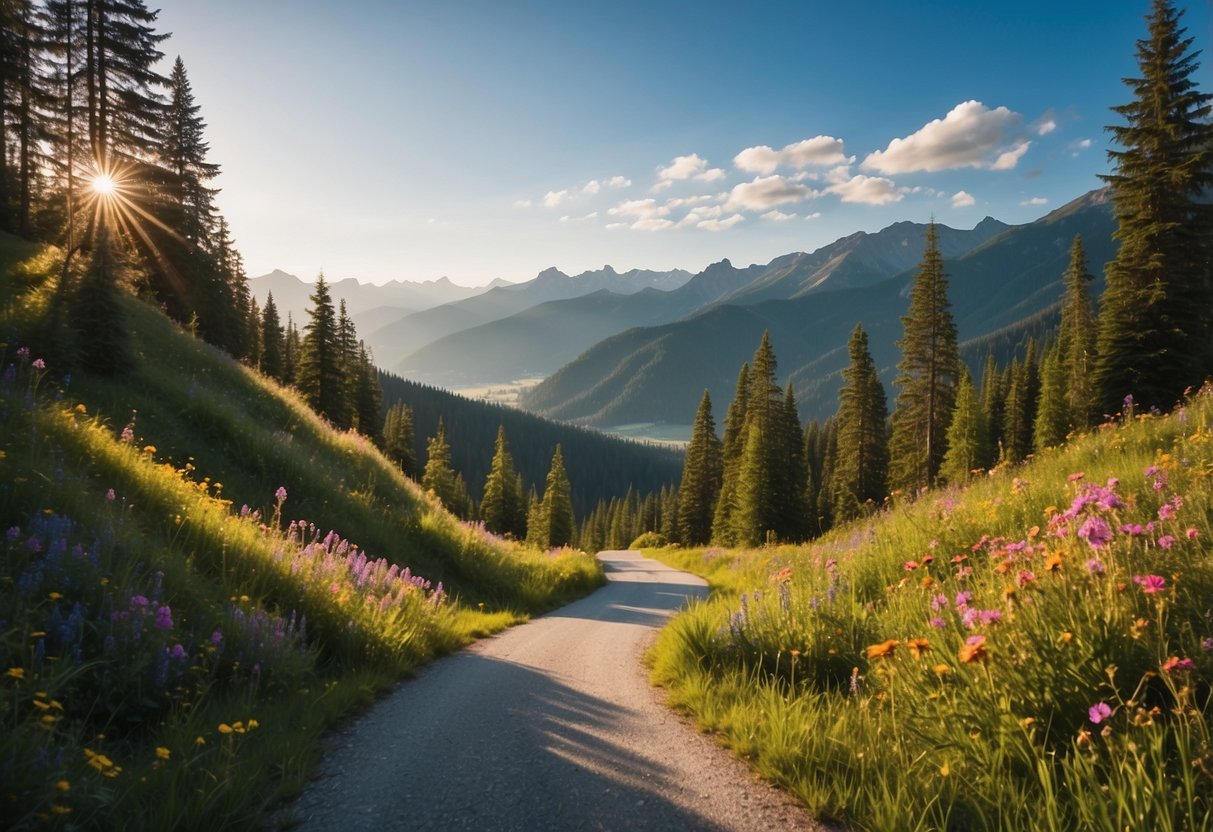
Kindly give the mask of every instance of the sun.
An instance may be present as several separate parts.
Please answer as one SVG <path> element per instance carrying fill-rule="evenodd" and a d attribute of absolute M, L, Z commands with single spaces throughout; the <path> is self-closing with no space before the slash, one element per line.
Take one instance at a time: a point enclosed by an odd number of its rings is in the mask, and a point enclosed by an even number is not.
<path fill-rule="evenodd" d="M 99 196 L 106 197 L 113 195 L 117 189 L 117 184 L 113 178 L 108 174 L 99 174 L 92 178 L 90 185 L 93 192 Z"/>

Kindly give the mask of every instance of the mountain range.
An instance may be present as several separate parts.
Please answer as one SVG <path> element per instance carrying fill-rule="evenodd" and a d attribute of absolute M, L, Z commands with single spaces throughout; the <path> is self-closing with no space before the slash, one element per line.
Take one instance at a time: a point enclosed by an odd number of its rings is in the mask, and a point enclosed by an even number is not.
<path fill-rule="evenodd" d="M 823 418 L 836 411 L 840 372 L 847 364 L 846 340 L 856 323 L 862 323 L 869 336 L 870 348 L 890 395 L 909 290 L 923 250 L 924 225 L 900 222 L 876 234 L 844 238 L 812 255 L 793 255 L 773 261 L 762 276 L 689 317 L 655 326 L 634 328 L 601 341 L 522 396 L 521 406 L 549 417 L 588 425 L 609 426 L 640 422 L 690 423 L 704 389 L 709 389 L 721 415 L 732 394 L 739 367 L 750 358 L 764 331 L 769 331 L 780 365 L 781 381 L 792 381 L 803 418 Z M 1105 190 L 1093 191 L 1034 222 L 1010 227 L 987 218 L 965 237 L 939 225 L 940 239 L 951 239 L 945 258 L 953 313 L 962 342 L 997 337 L 1013 347 L 1028 329 L 1055 314 L 1061 298 L 1061 281 L 1074 235 L 1082 234 L 1091 273 L 1102 274 L 1102 264 L 1114 255 L 1112 210 Z M 898 272 L 881 275 L 881 263 Z M 829 272 L 820 274 L 837 257 Z"/>

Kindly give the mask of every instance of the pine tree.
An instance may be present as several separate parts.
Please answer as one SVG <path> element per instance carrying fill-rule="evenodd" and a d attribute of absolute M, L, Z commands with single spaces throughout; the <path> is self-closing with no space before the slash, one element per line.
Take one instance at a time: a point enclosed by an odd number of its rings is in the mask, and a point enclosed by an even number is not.
<path fill-rule="evenodd" d="M 284 336 L 277 309 L 274 303 L 272 293 L 268 293 L 265 306 L 262 311 L 260 337 L 261 344 L 260 369 L 264 374 L 281 382 L 284 378 Z"/>
<path fill-rule="evenodd" d="M 1032 454 L 1038 397 L 1040 393 L 1040 377 L 1036 342 L 1030 339 L 1025 359 L 1021 362 L 1017 360 L 1012 363 L 1010 384 L 1004 414 L 1003 434 L 1004 438 L 1004 459 L 1011 462 L 1020 462 Z"/>
<path fill-rule="evenodd" d="M 528 541 L 544 549 L 571 545 L 574 539 L 576 525 L 573 512 L 571 489 L 565 468 L 561 446 L 557 443 L 545 484 L 545 489 L 541 505 L 528 513 Z M 623 546 L 631 541 L 629 536 L 626 541 L 615 545 Z M 627 536 L 629 530 L 623 530 L 623 537 Z"/>
<path fill-rule="evenodd" d="M 78 288 L 70 310 L 80 352 L 80 363 L 87 370 L 102 375 L 116 375 L 129 367 L 131 359 L 118 285 L 118 256 L 113 249 L 109 229 L 101 228 L 98 233 L 90 264 Z"/>
<path fill-rule="evenodd" d="M 1047 351 L 1040 373 L 1041 383 L 1034 429 L 1034 447 L 1037 452 L 1064 444 L 1071 422 L 1066 386 L 1067 378 L 1065 360 L 1062 351 L 1062 345 L 1058 342 Z"/>
<path fill-rule="evenodd" d="M 785 389 L 783 405 L 780 412 L 779 442 L 783 450 L 778 458 L 781 464 L 778 470 L 778 501 L 776 534 L 781 541 L 802 541 L 808 536 L 809 518 L 809 509 L 807 501 L 807 462 L 804 450 L 804 436 L 792 383 L 790 379 Z"/>
<path fill-rule="evenodd" d="M 888 438 L 886 432 L 888 413 L 885 393 L 870 353 L 868 338 L 861 325 L 857 324 L 849 340 L 850 365 L 843 373 L 844 385 L 839 393 L 839 409 L 837 417 L 839 454 L 831 490 L 834 502 L 834 515 L 842 522 L 861 515 L 865 504 L 880 504 L 887 494 L 888 458 Z"/>
<path fill-rule="evenodd" d="M 292 319 L 292 314 L 288 312 L 287 324 L 284 331 L 283 364 L 281 381 L 285 384 L 294 385 L 298 382 L 300 356 L 302 352 L 302 344 L 298 329 Z"/>
<path fill-rule="evenodd" d="M 1069 265 L 1063 277 L 1065 290 L 1058 338 L 1059 360 L 1064 378 L 1068 427 L 1084 431 L 1093 425 L 1098 415 L 1096 407 L 1097 402 L 1091 377 L 1094 366 L 1097 327 L 1095 313 L 1089 294 L 1089 285 L 1094 277 L 1087 270 L 1085 253 L 1080 234 L 1076 235 L 1071 248 Z"/>
<path fill-rule="evenodd" d="M 383 394 L 376 369 L 372 362 L 369 351 L 361 340 L 358 344 L 357 360 L 352 372 L 352 426 L 377 445 L 382 443 L 381 425 L 383 406 Z"/>
<path fill-rule="evenodd" d="M 687 447 L 679 494 L 678 527 L 679 538 L 684 545 L 698 545 L 707 543 L 711 538 L 712 519 L 723 476 L 722 442 L 716 435 L 709 392 L 705 390 L 695 418 L 690 441 Z"/>
<path fill-rule="evenodd" d="M 385 455 L 399 466 L 405 475 L 415 479 L 418 473 L 416 454 L 414 449 L 415 435 L 412 409 L 402 402 L 397 401 L 387 411 L 382 432 L 384 440 L 383 450 Z"/>
<path fill-rule="evenodd" d="M 984 409 L 969 374 L 962 370 L 953 417 L 947 433 L 947 450 L 939 473 L 949 484 L 961 484 L 968 481 L 973 470 L 983 468 L 990 456 L 988 449 L 988 432 Z"/>
<path fill-rule="evenodd" d="M 444 423 L 440 417 L 436 434 L 427 441 L 427 459 L 421 484 L 424 489 L 433 493 L 446 509 L 455 515 L 461 513 L 466 495 L 466 490 L 461 496 L 451 458 L 451 450 L 446 438 Z"/>
<path fill-rule="evenodd" d="M 986 457 L 980 461 L 976 467 L 991 468 L 1001 459 L 1004 442 L 1002 428 L 1005 412 L 1007 389 L 1005 374 L 997 365 L 992 353 L 987 355 L 982 377 L 981 405 L 987 430 L 987 438 Z"/>
<path fill-rule="evenodd" d="M 946 448 L 946 430 L 951 421 L 960 367 L 956 329 L 950 310 L 947 281 L 938 244 L 936 227 L 932 221 L 927 230 L 925 253 L 912 287 L 908 314 L 901 319 L 906 333 L 898 343 L 903 355 L 895 384 L 900 388 L 892 418 L 892 433 L 890 453 L 890 486 L 912 492 L 933 485 Z"/>
<path fill-rule="evenodd" d="M 342 356 L 338 347 L 336 318 L 331 296 L 322 272 L 309 299 L 312 304 L 299 357 L 296 384 L 309 405 L 335 425 L 339 425 L 343 419 L 345 404 L 345 380 L 342 374 Z"/>
<path fill-rule="evenodd" d="M 495 450 L 490 469 L 484 485 L 480 514 L 487 530 L 502 536 L 508 535 L 518 539 L 522 538 L 525 519 L 522 494 L 517 491 L 518 477 L 509 448 L 503 424 L 498 430 Z"/>
<path fill-rule="evenodd" d="M 746 402 L 750 368 L 745 363 L 740 370 L 733 399 L 726 413 L 722 446 L 722 484 L 713 515 L 711 540 L 726 546 L 734 543 L 732 517 L 736 507 L 737 497 L 737 482 L 744 445 L 744 434 L 747 406 Z"/>
<path fill-rule="evenodd" d="M 1213 323 L 1213 205 L 1205 198 L 1213 187 L 1213 94 L 1199 92 L 1196 84 L 1197 56 L 1171 0 L 1154 0 L 1147 22 L 1149 37 L 1137 41 L 1137 59 L 1141 77 L 1124 79 L 1134 95 L 1132 102 L 1112 108 L 1126 123 L 1108 127 L 1121 149 L 1108 151 L 1116 172 L 1103 178 L 1110 183 L 1120 245 L 1114 260 L 1108 265 L 1099 314 L 1095 382 L 1104 413 L 1118 412 L 1123 397 L 1131 393 L 1137 406 L 1169 408 L 1189 385 L 1199 385 L 1210 370 Z"/>

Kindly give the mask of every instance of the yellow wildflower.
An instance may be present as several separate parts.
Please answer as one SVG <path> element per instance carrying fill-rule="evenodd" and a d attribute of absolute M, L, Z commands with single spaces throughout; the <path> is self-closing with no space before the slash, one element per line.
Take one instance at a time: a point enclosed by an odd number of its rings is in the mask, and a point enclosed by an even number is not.
<path fill-rule="evenodd" d="M 222 734 L 231 734 L 233 731 L 233 727 L 225 723 L 220 723 L 218 726 L 218 731 Z"/>
<path fill-rule="evenodd" d="M 59 779 L 55 785 L 57 790 L 64 792 L 70 791 L 71 787 L 70 781 L 66 779 Z"/>
<path fill-rule="evenodd" d="M 161 760 L 170 760 L 171 751 L 166 747 L 160 746 L 155 749 L 157 758 Z"/>
<path fill-rule="evenodd" d="M 23 668 L 15 667 L 9 669 L 6 673 L 7 677 L 19 680 L 24 678 L 25 671 Z"/>
<path fill-rule="evenodd" d="M 51 813 L 58 815 L 65 815 L 71 812 L 73 810 L 69 807 L 63 806 L 59 804 L 53 804 L 51 807 Z"/>

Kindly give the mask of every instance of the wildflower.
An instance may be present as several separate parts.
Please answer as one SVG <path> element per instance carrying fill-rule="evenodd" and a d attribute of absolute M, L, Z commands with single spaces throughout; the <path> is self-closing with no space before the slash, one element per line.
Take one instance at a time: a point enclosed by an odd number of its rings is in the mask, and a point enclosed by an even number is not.
<path fill-rule="evenodd" d="M 168 605 L 164 605 L 157 608 L 155 616 L 155 626 L 161 629 L 170 629 L 174 626 L 171 613 L 171 609 Z"/>
<path fill-rule="evenodd" d="M 1093 575 L 1101 575 L 1105 573 L 1106 567 L 1104 563 L 1098 558 L 1091 558 L 1086 561 L 1086 567 L 1089 573 Z"/>
<path fill-rule="evenodd" d="M 1062 563 L 1062 559 L 1059 553 L 1054 552 L 1049 554 L 1045 561 L 1045 569 L 1052 573 L 1056 573 L 1060 570 Z"/>
<path fill-rule="evenodd" d="M 1167 521 L 1173 519 L 1176 511 L 1175 507 L 1169 503 L 1165 503 L 1159 507 L 1157 514 L 1160 521 Z"/>
<path fill-rule="evenodd" d="M 171 753 L 170 749 L 166 747 L 160 746 L 155 749 L 156 757 L 161 760 L 169 760 Z"/>
<path fill-rule="evenodd" d="M 939 663 L 934 665 L 932 669 L 937 676 L 942 677 L 951 671 L 951 667 L 945 663 Z"/>
<path fill-rule="evenodd" d="M 1090 516 L 1084 522 L 1077 532 L 1079 537 L 1085 539 L 1092 548 L 1101 548 L 1107 545 L 1112 539 L 1113 534 L 1111 528 L 1107 522 L 1098 516 Z"/>
<path fill-rule="evenodd" d="M 1188 540 L 1194 540 L 1198 539 L 1199 535 L 1198 529 L 1190 527 L 1186 531 L 1186 536 Z"/>
<path fill-rule="evenodd" d="M 6 677 L 20 680 L 24 678 L 25 671 L 23 668 L 15 667 L 9 669 L 6 673 Z"/>
<path fill-rule="evenodd" d="M 40 371 L 44 370 L 46 368 L 46 364 L 42 358 L 37 358 L 31 363 L 31 367 L 35 370 Z"/>
<path fill-rule="evenodd" d="M 937 611 L 946 608 L 948 605 L 948 597 L 944 594 L 936 594 L 931 601 L 931 608 Z"/>
<path fill-rule="evenodd" d="M 906 561 L 903 565 L 903 569 L 906 571 L 912 571 L 916 570 L 919 566 L 918 562 L 912 560 Z"/>
<path fill-rule="evenodd" d="M 1113 712 L 1111 707 L 1105 702 L 1101 701 L 1091 706 L 1088 710 L 1089 721 L 1093 724 L 1099 724 L 1110 717 Z"/>
<path fill-rule="evenodd" d="M 958 654 L 959 660 L 963 663 L 971 663 L 975 661 L 983 661 L 987 659 L 988 655 L 985 648 L 986 642 L 985 636 L 981 635 L 974 635 L 969 637 L 961 648 Z"/>
<path fill-rule="evenodd" d="M 1167 550 L 1170 550 L 1174 544 L 1175 540 L 1174 536 L 1170 535 L 1163 535 L 1158 538 L 1157 542 L 1160 548 Z"/>
<path fill-rule="evenodd" d="M 1068 475 L 1067 480 L 1071 482 L 1083 479 L 1085 477 L 1085 473 L 1081 472 L 1076 472 Z"/>
<path fill-rule="evenodd" d="M 1032 572 L 1028 570 L 1021 570 L 1017 576 L 1017 581 L 1020 587 L 1025 587 L 1036 581 L 1036 575 Z"/>
<path fill-rule="evenodd" d="M 786 567 L 773 574 L 772 579 L 774 582 L 782 584 L 790 582 L 792 578 L 792 570 L 790 567 Z"/>
<path fill-rule="evenodd" d="M 1074 635 L 1071 631 L 1063 631 L 1058 638 L 1058 642 L 1064 644 L 1068 644 L 1072 642 Z"/>
<path fill-rule="evenodd" d="M 900 642 L 898 640 L 890 639 L 881 643 L 867 647 L 866 654 L 869 660 L 891 656 Z"/>
<path fill-rule="evenodd" d="M 1133 577 L 1133 581 L 1142 587 L 1143 594 L 1155 594 L 1166 590 L 1166 579 L 1161 576 L 1155 575 L 1150 575 L 1142 576 L 1138 575 Z"/>
<path fill-rule="evenodd" d="M 65 815 L 71 813 L 71 807 L 64 806 L 60 804 L 52 804 L 50 810 L 53 814 L 60 815 Z"/>
<path fill-rule="evenodd" d="M 921 659 L 923 654 L 930 651 L 930 646 L 928 640 L 921 638 L 913 638 L 906 641 L 906 647 L 915 659 Z"/>
<path fill-rule="evenodd" d="M 972 593 L 968 591 L 961 591 L 955 597 L 955 605 L 959 608 L 966 606 L 972 600 Z"/>
<path fill-rule="evenodd" d="M 55 786 L 58 791 L 65 792 L 70 791 L 71 787 L 70 781 L 66 779 L 60 779 L 56 782 Z"/>
<path fill-rule="evenodd" d="M 1202 639 L 1201 647 L 1203 651 L 1208 652 L 1213 652 L 1213 637 Z"/>
<path fill-rule="evenodd" d="M 25 363 L 29 361 L 30 354 L 30 348 L 27 346 L 22 346 L 17 349 L 16 354 L 21 363 Z"/>
<path fill-rule="evenodd" d="M 1131 523 L 1121 524 L 1119 528 L 1120 532 L 1134 536 L 1140 536 L 1145 534 L 1145 528 L 1141 524 Z"/>
<path fill-rule="evenodd" d="M 230 734 L 233 732 L 233 728 L 229 725 L 225 723 L 220 723 L 217 729 L 220 734 Z"/>
<path fill-rule="evenodd" d="M 934 617 L 929 621 L 929 625 L 933 628 L 938 629 L 942 629 L 946 628 L 947 622 L 943 619 L 938 617 Z"/>
<path fill-rule="evenodd" d="M 143 452 L 150 455 L 155 454 L 157 449 L 154 445 L 149 444 L 144 446 Z"/>
<path fill-rule="evenodd" d="M 287 498 L 287 491 L 284 486 L 280 486 L 275 493 L 275 498 L 279 504 L 283 503 Z"/>
<path fill-rule="evenodd" d="M 187 654 L 184 648 L 179 642 L 173 645 L 170 651 L 170 658 L 177 660 L 183 660 L 187 658 Z"/>
<path fill-rule="evenodd" d="M 109 488 L 106 493 L 105 498 L 108 502 L 114 502 L 116 498 L 116 494 L 114 488 Z"/>
<path fill-rule="evenodd" d="M 1020 723 L 1023 728 L 1027 729 L 1033 726 L 1037 721 L 1037 719 L 1033 717 L 1026 717 L 1022 719 L 1021 718 Z"/>
<path fill-rule="evenodd" d="M 1162 668 L 1166 673 L 1174 673 L 1179 671 L 1192 670 L 1196 667 L 1193 660 L 1189 658 L 1180 658 L 1172 656 L 1163 663 Z"/>
<path fill-rule="evenodd" d="M 202 746 L 206 744 L 205 738 L 200 735 L 195 738 L 195 746 Z"/>

